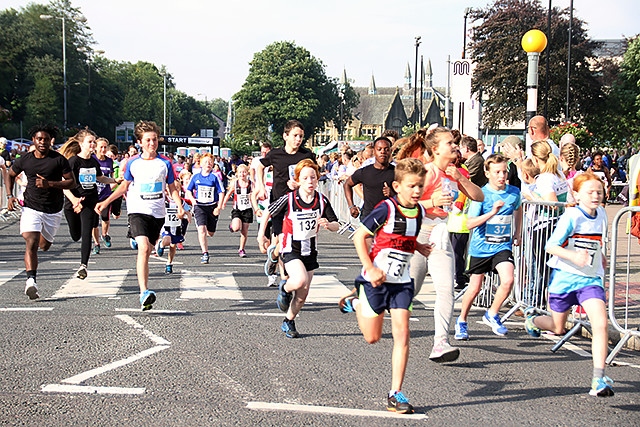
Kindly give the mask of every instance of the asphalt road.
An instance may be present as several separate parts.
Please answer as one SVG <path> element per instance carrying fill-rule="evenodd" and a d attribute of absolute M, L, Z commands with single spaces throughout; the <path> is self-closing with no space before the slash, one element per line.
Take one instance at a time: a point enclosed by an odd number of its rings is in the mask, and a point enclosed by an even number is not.
<path fill-rule="evenodd" d="M 41 298 L 32 302 L 23 294 L 25 278 L 23 259 L 24 247 L 17 222 L 0 223 L 0 424 L 27 426 L 258 426 L 491 425 L 638 425 L 640 414 L 640 354 L 623 351 L 615 361 L 631 364 L 606 368 L 614 382 L 615 397 L 603 399 L 588 396 L 592 367 L 588 340 L 576 336 L 556 354 L 550 352 L 550 339 L 528 337 L 519 318 L 507 323 L 511 333 L 505 338 L 496 336 L 480 322 L 481 310 L 473 312 L 470 321 L 471 341 L 459 343 L 462 352 L 458 361 L 440 366 L 427 360 L 432 346 L 433 324 L 428 285 L 416 304 L 411 323 L 411 352 L 404 389 L 417 411 L 412 417 L 387 413 L 385 397 L 390 383 L 391 334 L 388 320 L 382 342 L 370 346 L 362 339 L 354 316 L 339 313 L 336 303 L 360 270 L 355 250 L 346 236 L 321 232 L 320 265 L 309 301 L 296 323 L 302 338 L 288 340 L 279 329 L 283 316 L 275 306 L 275 289 L 267 288 L 253 226 L 245 260 L 237 256 L 238 237 L 227 230 L 228 219 L 223 219 L 210 246 L 211 264 L 202 266 L 195 232 L 189 229 L 185 251 L 178 251 L 174 275 L 165 275 L 163 259 L 151 259 L 151 286 L 159 295 L 152 311 L 139 311 L 134 252 L 125 239 L 126 219 L 113 222 L 113 246 L 92 257 L 85 283 L 73 278 L 79 262 L 79 244 L 71 241 L 64 221 L 51 251 L 41 254 L 38 281 Z"/>

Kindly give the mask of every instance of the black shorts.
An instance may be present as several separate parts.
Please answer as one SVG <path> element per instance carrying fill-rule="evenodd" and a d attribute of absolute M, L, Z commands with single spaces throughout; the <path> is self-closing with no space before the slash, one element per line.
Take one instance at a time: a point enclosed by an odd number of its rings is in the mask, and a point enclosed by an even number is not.
<path fill-rule="evenodd" d="M 407 283 L 396 284 L 384 283 L 376 287 L 359 275 L 355 281 L 359 299 L 362 306 L 362 314 L 366 317 L 375 317 L 390 309 L 401 309 L 412 310 L 412 302 L 415 291 L 413 279 Z"/>
<path fill-rule="evenodd" d="M 119 197 L 113 201 L 110 205 L 111 213 L 117 217 L 121 216 L 121 209 L 122 205 L 123 197 Z"/>
<path fill-rule="evenodd" d="M 156 218 L 150 215 L 144 214 L 133 213 L 128 215 L 128 217 L 130 228 L 129 233 L 131 238 L 135 238 L 139 236 L 146 236 L 152 244 L 155 244 L 159 237 L 164 225 L 165 218 Z"/>
<path fill-rule="evenodd" d="M 466 271 L 467 274 L 484 274 L 490 272 L 498 273 L 495 269 L 497 265 L 503 262 L 509 262 L 515 265 L 512 250 L 504 250 L 489 257 L 476 257 L 470 256 L 468 269 Z"/>
<path fill-rule="evenodd" d="M 281 257 L 286 268 L 286 263 L 293 260 L 297 259 L 301 260 L 307 272 L 313 271 L 319 268 L 319 265 L 317 261 L 317 252 L 313 253 L 308 256 L 304 256 L 294 252 L 282 253 Z"/>
<path fill-rule="evenodd" d="M 199 205 L 195 205 L 193 209 L 196 225 L 198 227 L 202 226 L 206 226 L 206 228 L 209 233 L 213 233 L 216 231 L 218 219 L 219 217 L 213 214 L 213 210 L 218 206 L 216 205 L 207 205 L 203 206 Z"/>
<path fill-rule="evenodd" d="M 239 218 L 243 224 L 244 223 L 250 224 L 253 223 L 253 211 L 250 207 L 249 209 L 242 210 L 236 209 L 232 209 L 231 214 L 231 219 Z"/>

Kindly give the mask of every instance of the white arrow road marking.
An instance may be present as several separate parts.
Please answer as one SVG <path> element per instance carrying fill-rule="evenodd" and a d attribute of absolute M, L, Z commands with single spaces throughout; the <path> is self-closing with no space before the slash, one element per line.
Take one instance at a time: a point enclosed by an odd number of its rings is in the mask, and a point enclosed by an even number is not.
<path fill-rule="evenodd" d="M 24 270 L 21 269 L 19 270 L 0 270 L 0 286 L 1 286 L 18 275 Z"/>
<path fill-rule="evenodd" d="M 409 414 L 397 414 L 393 412 L 385 411 L 378 411 L 336 407 L 292 404 L 261 402 L 247 402 L 247 408 L 254 410 L 279 411 L 290 411 L 310 413 L 319 413 L 335 415 L 337 414 L 341 415 L 388 418 L 420 420 L 429 418 L 426 414 L 419 413 Z"/>
<path fill-rule="evenodd" d="M 170 347 L 170 342 L 162 338 L 147 330 L 140 324 L 128 315 L 115 315 L 117 319 L 121 320 L 139 330 L 148 338 L 156 344 L 160 344 L 131 356 L 85 372 L 76 375 L 62 380 L 61 383 L 71 384 L 70 386 L 63 384 L 51 384 L 41 386 L 41 391 L 46 392 L 81 393 L 122 394 L 144 394 L 145 388 L 100 387 L 91 387 L 81 385 L 84 381 L 115 369 L 132 363 Z"/>
<path fill-rule="evenodd" d="M 129 271 L 127 268 L 120 270 L 90 270 L 86 279 L 82 280 L 75 277 L 71 279 L 56 292 L 50 299 L 76 298 L 87 297 L 115 297 L 123 283 Z"/>
<path fill-rule="evenodd" d="M 205 273 L 182 270 L 180 286 L 182 291 L 180 295 L 180 299 L 213 299 L 242 300 L 244 299 L 232 272 L 215 272 Z"/>

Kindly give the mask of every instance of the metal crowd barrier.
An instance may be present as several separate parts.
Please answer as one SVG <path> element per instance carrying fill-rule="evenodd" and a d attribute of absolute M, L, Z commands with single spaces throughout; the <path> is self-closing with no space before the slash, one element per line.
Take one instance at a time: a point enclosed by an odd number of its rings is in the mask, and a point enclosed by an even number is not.
<path fill-rule="evenodd" d="M 21 210 L 17 209 L 10 211 L 8 210 L 7 199 L 6 195 L 5 186 L 6 173 L 4 169 L 0 169 L 0 221 L 5 222 L 21 218 L 20 217 Z M 14 184 L 14 186 L 12 194 L 17 194 L 17 184 Z"/>
<path fill-rule="evenodd" d="M 640 241 L 636 241 L 636 238 L 628 234 L 628 226 L 630 218 L 634 213 L 640 212 L 639 206 L 621 208 L 614 217 L 612 224 L 609 265 L 608 313 L 611 324 L 622 336 L 620 340 L 615 347 L 609 354 L 606 360 L 606 364 L 611 364 L 624 345 L 633 337 L 640 338 L 640 267 L 637 259 L 640 255 L 640 251 L 637 246 L 632 252 L 632 245 L 638 245 Z M 626 251 L 626 255 L 617 256 L 619 246 Z M 622 225 L 619 221 L 626 216 L 626 220 Z M 621 233 L 620 227 L 625 227 Z"/>
<path fill-rule="evenodd" d="M 345 197 L 343 184 L 338 182 L 337 180 L 330 179 L 319 182 L 318 191 L 326 196 L 329 200 L 334 211 L 339 219 L 340 227 L 337 233 L 342 234 L 349 231 L 351 236 L 359 226 L 359 220 L 352 217 Z M 361 198 L 353 191 L 353 200 L 356 205 L 361 206 L 362 202 Z"/>

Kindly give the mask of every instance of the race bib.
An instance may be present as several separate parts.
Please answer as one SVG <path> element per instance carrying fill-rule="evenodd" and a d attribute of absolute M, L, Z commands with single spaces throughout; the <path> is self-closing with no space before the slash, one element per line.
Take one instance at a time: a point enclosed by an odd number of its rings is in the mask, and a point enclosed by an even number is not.
<path fill-rule="evenodd" d="M 580 238 L 569 238 L 568 240 L 567 249 L 576 250 L 586 250 L 590 257 L 589 263 L 585 266 L 579 268 L 586 276 L 596 276 L 598 267 L 602 265 L 602 249 L 599 241 L 595 240 Z"/>
<path fill-rule="evenodd" d="M 210 186 L 198 185 L 197 190 L 197 202 L 203 204 L 210 204 L 214 202 L 214 188 Z"/>
<path fill-rule="evenodd" d="M 319 211 L 315 210 L 294 212 L 292 220 L 293 230 L 293 240 L 300 241 L 311 239 L 317 235 L 319 214 Z"/>
<path fill-rule="evenodd" d="M 245 210 L 251 208 L 250 198 L 248 194 L 238 194 L 237 197 L 237 205 L 239 210 Z"/>
<path fill-rule="evenodd" d="M 84 189 L 93 189 L 97 182 L 96 168 L 79 168 L 79 182 Z"/>
<path fill-rule="evenodd" d="M 399 251 L 392 249 L 388 249 L 380 252 L 376 257 L 374 264 L 386 273 L 386 283 L 407 283 L 411 281 L 409 269 L 409 262 L 412 255 L 408 253 Z"/>
<path fill-rule="evenodd" d="M 167 208 L 166 213 L 165 219 L 165 223 L 164 225 L 168 227 L 176 227 L 181 225 L 181 221 L 177 214 L 178 210 L 177 208 Z"/>
<path fill-rule="evenodd" d="M 141 199 L 146 200 L 155 200 L 163 198 L 163 181 L 153 181 L 155 182 L 141 183 L 139 189 Z"/>
<path fill-rule="evenodd" d="M 496 244 L 508 242 L 511 238 L 511 229 L 512 215 L 495 215 L 486 222 L 485 237 L 485 243 Z"/>

